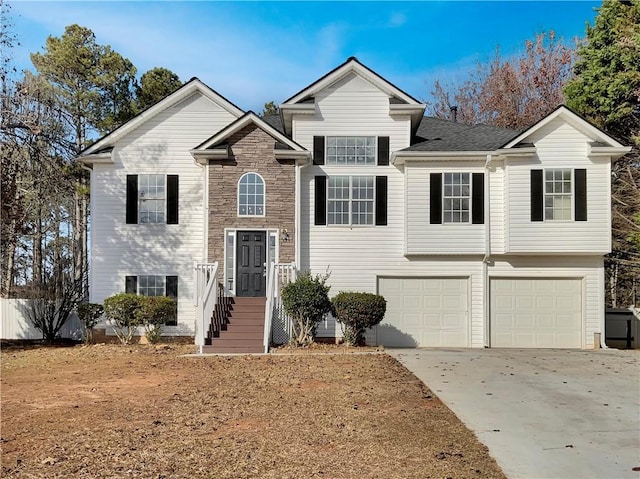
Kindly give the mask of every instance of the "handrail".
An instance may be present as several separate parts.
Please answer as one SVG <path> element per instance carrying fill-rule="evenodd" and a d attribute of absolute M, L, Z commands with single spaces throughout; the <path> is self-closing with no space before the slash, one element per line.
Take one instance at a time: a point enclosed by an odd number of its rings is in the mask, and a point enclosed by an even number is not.
<path fill-rule="evenodd" d="M 268 266 L 267 275 L 265 315 L 264 340 L 265 353 L 268 352 L 269 345 L 272 339 L 274 312 L 276 311 L 282 314 L 283 306 L 282 308 L 281 291 L 282 287 L 296 279 L 297 271 L 295 263 L 272 263 Z M 286 333 L 290 338 L 292 326 L 290 318 L 285 317 L 286 325 Z"/>
<path fill-rule="evenodd" d="M 276 264 L 272 262 L 267 265 L 266 295 L 265 310 L 264 332 L 263 337 L 264 353 L 268 353 L 271 336 L 273 311 L 273 304 L 276 287 Z"/>
<path fill-rule="evenodd" d="M 194 267 L 196 280 L 195 284 L 194 301 L 198 309 L 198 315 L 196 323 L 196 344 L 198 345 L 200 353 L 202 353 L 206 338 L 207 325 L 207 321 L 210 322 L 218 300 L 217 288 L 218 280 L 218 262 L 212 263 L 195 263 Z"/>

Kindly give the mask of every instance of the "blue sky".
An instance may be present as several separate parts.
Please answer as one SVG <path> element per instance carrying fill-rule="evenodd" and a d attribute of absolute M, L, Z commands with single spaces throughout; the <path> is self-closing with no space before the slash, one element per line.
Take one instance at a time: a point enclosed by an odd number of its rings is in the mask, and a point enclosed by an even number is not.
<path fill-rule="evenodd" d="M 28 53 L 41 50 L 48 35 L 61 36 L 66 25 L 77 23 L 93 30 L 100 44 L 109 44 L 138 68 L 138 74 L 156 66 L 163 66 L 177 73 L 183 81 L 196 76 L 243 109 L 260 112 L 264 103 L 271 100 L 283 101 L 353 55 L 368 66 L 416 98 L 427 99 L 433 83 L 438 78 L 450 82 L 462 81 L 477 62 L 491 57 L 497 44 L 506 56 L 522 50 L 525 40 L 533 38 L 536 32 L 552 30 L 567 41 L 584 36 L 587 22 L 593 23 L 600 1 L 561 1 L 391 2 L 149 2 L 92 1 L 56 2 L 12 1 L 14 28 L 22 44 L 12 53 L 19 68 L 32 68 Z"/>

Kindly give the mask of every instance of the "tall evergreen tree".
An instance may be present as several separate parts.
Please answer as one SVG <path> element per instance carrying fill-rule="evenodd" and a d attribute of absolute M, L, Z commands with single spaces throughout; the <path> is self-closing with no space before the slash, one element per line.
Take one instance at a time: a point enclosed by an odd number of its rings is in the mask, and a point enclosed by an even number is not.
<path fill-rule="evenodd" d="M 575 78 L 567 84 L 565 91 L 568 105 L 589 120 L 627 145 L 632 145 L 632 152 L 614 163 L 612 174 L 612 225 L 613 231 L 612 252 L 606 260 L 606 272 L 608 284 L 607 304 L 617 307 L 630 305 L 634 300 L 634 290 L 640 286 L 640 257 L 637 240 L 640 236 L 640 0 L 623 1 L 615 0 L 604 0 L 593 25 L 588 25 L 586 40 L 578 49 L 575 67 Z"/>
<path fill-rule="evenodd" d="M 136 92 L 137 96 L 136 103 L 138 111 L 143 110 L 153 105 L 167 96 L 182 86 L 182 83 L 177 74 L 168 69 L 161 67 L 156 67 L 142 74 Z"/>

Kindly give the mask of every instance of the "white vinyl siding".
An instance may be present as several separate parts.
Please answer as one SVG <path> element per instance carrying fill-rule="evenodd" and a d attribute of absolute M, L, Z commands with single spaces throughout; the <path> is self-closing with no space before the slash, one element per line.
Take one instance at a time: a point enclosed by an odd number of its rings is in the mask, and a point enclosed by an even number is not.
<path fill-rule="evenodd" d="M 468 278 L 431 278 L 381 277 L 378 281 L 378 292 L 387 300 L 387 308 L 384 320 L 375 329 L 377 344 L 387 347 L 469 347 Z"/>
<path fill-rule="evenodd" d="M 469 255 L 485 253 L 485 225 L 468 223 L 430 224 L 429 208 L 430 192 L 430 174 L 435 173 L 439 174 L 444 171 L 451 173 L 463 173 L 471 177 L 471 173 L 480 173 L 484 171 L 478 163 L 460 161 L 456 163 L 455 170 L 446 162 L 431 161 L 423 164 L 413 163 L 405 166 L 406 188 L 406 210 L 407 220 L 406 243 L 406 254 L 410 255 L 431 254 L 439 255 L 456 254 L 464 254 Z"/>
<path fill-rule="evenodd" d="M 587 155 L 588 142 L 594 141 L 561 119 L 555 119 L 524 140 L 535 144 L 537 152 L 535 160 L 510 158 L 506 160 L 508 215 L 506 224 L 508 241 L 506 247 L 507 253 L 518 254 L 547 253 L 554 254 L 577 253 L 594 253 L 605 254 L 609 252 L 611 247 L 610 232 L 610 165 L 606 159 L 591 160 Z M 587 168 L 587 221 L 553 221 L 531 222 L 531 169 L 547 169 L 574 170 L 580 168 Z M 573 195 L 569 205 L 573 209 Z"/>
<path fill-rule="evenodd" d="M 193 261 L 205 260 L 203 194 L 204 176 L 203 169 L 196 164 L 188 151 L 236 119 L 233 115 L 199 93 L 194 94 L 165 110 L 125 136 L 114 145 L 113 157 L 115 165 L 96 164 L 91 175 L 91 211 L 93 212 L 91 234 L 92 265 L 90 290 L 91 301 L 100 303 L 107 297 L 124 290 L 125 275 L 155 274 L 174 275 L 181 277 L 178 302 L 178 325 L 167 329 L 166 335 L 193 335 L 195 322 L 195 309 L 193 305 Z M 144 228 L 125 224 L 126 174 L 180 175 L 179 207 L 180 225 L 150 224 Z"/>

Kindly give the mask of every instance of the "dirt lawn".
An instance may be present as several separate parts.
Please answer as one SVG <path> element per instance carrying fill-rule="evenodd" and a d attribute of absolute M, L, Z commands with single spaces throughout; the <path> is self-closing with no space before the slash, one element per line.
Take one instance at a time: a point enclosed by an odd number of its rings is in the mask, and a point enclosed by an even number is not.
<path fill-rule="evenodd" d="M 504 478 L 502 472 L 476 437 L 417 379 L 393 359 L 383 354 L 334 354 L 215 357 L 180 357 L 184 353 L 193 351 L 193 346 L 171 346 L 169 350 L 146 346 L 93 345 L 67 348 L 9 349 L 1 351 L 1 460 L 3 477 L 44 477 L 241 478 L 245 477 L 308 478 Z"/>

